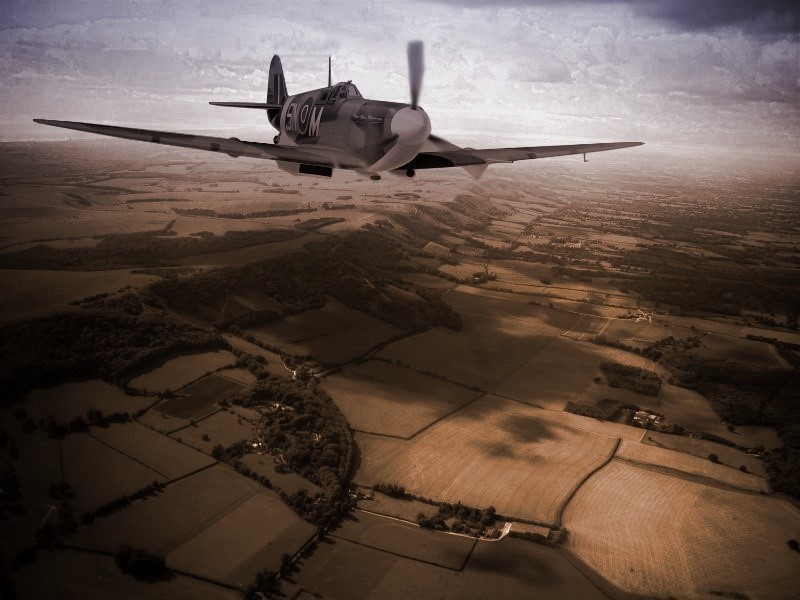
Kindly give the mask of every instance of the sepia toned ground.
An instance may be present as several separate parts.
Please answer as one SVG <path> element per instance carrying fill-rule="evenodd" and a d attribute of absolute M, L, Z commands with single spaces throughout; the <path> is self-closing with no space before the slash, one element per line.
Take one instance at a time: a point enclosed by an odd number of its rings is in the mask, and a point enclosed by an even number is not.
<path fill-rule="evenodd" d="M 759 451 L 785 446 L 772 421 L 735 423 L 720 416 L 734 397 L 765 406 L 788 393 L 798 365 L 770 339 L 800 345 L 800 333 L 788 326 L 800 294 L 796 164 L 780 160 L 758 165 L 730 156 L 745 177 L 732 178 L 730 168 L 650 153 L 612 153 L 589 162 L 558 160 L 491 168 L 480 181 L 448 170 L 374 182 L 352 173 L 337 173 L 332 181 L 291 177 L 268 163 L 105 141 L 1 146 L 0 179 L 0 327 L 86 313 L 86 307 L 110 311 L 130 293 L 145 302 L 145 318 L 169 318 L 219 337 L 217 347 L 175 349 L 153 360 L 130 351 L 114 359 L 139 365 L 129 377 L 65 375 L 32 384 L 18 403 L 0 408 L 0 427 L 20 447 L 17 460 L 2 450 L 0 464 L 13 466 L 21 488 L 23 512 L 0 520 L 0 542 L 7 560 L 29 545 L 38 526 L 57 522 L 63 509 L 51 486 L 67 481 L 76 518 L 158 481 L 164 488 L 88 523 L 11 575 L 21 598 L 43 598 L 57 577 L 60 597 L 160 597 L 236 598 L 264 568 L 277 571 L 288 554 L 294 568 L 281 582 L 283 593 L 295 598 L 510 598 L 695 597 L 780 598 L 794 595 L 797 557 L 786 541 L 800 538 L 800 513 L 795 502 L 773 488 Z M 358 447 L 350 478 L 363 487 L 395 482 L 414 498 L 362 498 L 350 516 L 310 548 L 316 528 L 290 509 L 280 494 L 321 493 L 322 487 L 283 467 L 284 457 L 257 450 L 259 410 L 227 401 L 260 385 L 256 373 L 316 380 L 350 422 Z M 352 289 L 329 282 L 306 303 L 283 290 L 229 283 L 243 273 L 255 283 L 259 266 L 312 252 L 319 243 L 333 256 L 364 232 L 391 240 L 397 256 L 351 255 L 344 262 L 358 275 L 338 274 Z M 559 550 L 512 537 L 491 541 L 419 528 L 416 515 L 456 501 L 483 509 L 491 505 L 518 530 L 567 532 Z M 120 573 L 110 555 L 123 543 L 164 555 L 174 577 L 146 584 Z M 566 411 L 570 406 L 608 401 L 650 412 L 686 431 L 681 435 L 635 427 L 618 414 L 610 421 Z M 773 388 L 702 388 L 686 371 L 688 364 L 765 374 Z M 415 328 L 396 315 L 431 295 L 459 313 L 460 329 L 434 320 Z M 612 361 L 659 377 L 660 392 L 648 396 L 636 384 L 612 388 L 603 365 Z M 44 431 L 48 417 L 66 425 L 92 409 L 128 418 L 53 437 Z M 227 448 L 242 442 L 249 444 L 241 463 L 275 487 L 270 490 L 211 455 L 218 444 Z M 154 284 L 175 281 L 186 285 L 195 301 L 177 305 Z M 694 291 L 678 293 L 659 282 L 687 270 L 698 274 Z M 6 363 L 16 366 L 37 344 L 29 338 Z M 719 280 L 736 286 L 737 294 L 713 294 Z M 229 278 L 203 288 L 202 277 L 221 273 Z M 314 273 L 309 287 L 331 274 Z"/>

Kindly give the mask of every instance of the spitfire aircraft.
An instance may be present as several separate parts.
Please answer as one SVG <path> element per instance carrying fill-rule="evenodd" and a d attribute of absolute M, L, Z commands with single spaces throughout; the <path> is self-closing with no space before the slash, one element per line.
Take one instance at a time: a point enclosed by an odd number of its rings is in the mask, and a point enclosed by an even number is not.
<path fill-rule="evenodd" d="M 232 157 L 243 156 L 274 160 L 279 168 L 292 174 L 331 177 L 334 169 L 354 170 L 378 181 L 386 171 L 413 177 L 418 169 L 462 167 L 477 179 L 490 164 L 577 154 L 605 151 L 641 145 L 641 142 L 626 142 L 484 149 L 462 148 L 432 134 L 430 118 L 418 103 L 421 90 L 424 67 L 422 42 L 410 42 L 407 50 L 410 88 L 410 104 L 365 99 L 351 81 L 332 84 L 329 59 L 328 87 L 289 96 L 279 55 L 273 56 L 270 66 L 266 103 L 236 102 L 210 102 L 213 105 L 266 111 L 268 122 L 278 131 L 273 144 L 243 141 L 236 138 L 225 138 L 69 121 L 33 119 L 38 123 L 126 139 L 225 153 Z"/>

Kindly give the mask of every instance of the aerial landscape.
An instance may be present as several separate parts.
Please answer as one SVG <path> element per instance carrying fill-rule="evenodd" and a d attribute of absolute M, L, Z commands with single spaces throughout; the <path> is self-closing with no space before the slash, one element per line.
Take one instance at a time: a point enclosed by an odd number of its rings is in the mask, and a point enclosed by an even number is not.
<path fill-rule="evenodd" d="M 787 100 L 748 100 L 753 116 L 747 144 L 723 146 L 723 118 L 708 135 L 692 138 L 690 118 L 702 119 L 703 110 L 685 112 L 686 142 L 659 139 L 659 127 L 617 122 L 587 136 L 588 142 L 642 139 L 644 147 L 491 166 L 477 179 L 460 167 L 373 178 L 371 170 L 338 170 L 324 177 L 298 177 L 272 161 L 59 131 L 31 122 L 41 115 L 225 135 L 215 122 L 200 128 L 138 116 L 132 100 L 105 116 L 102 89 L 87 114 L 36 98 L 30 111 L 18 106 L 0 148 L 0 584 L 3 598 L 329 598 L 631 598 L 800 598 L 800 171 L 797 110 L 783 105 L 798 96 L 796 74 Z M 33 16 L 20 7 L 7 21 L 6 36 L 29 40 L 0 46 L 6 64 L 41 65 L 35 38 L 52 29 L 65 40 L 50 56 L 78 53 L 75 31 L 88 17 Z M 511 130 L 479 122 L 476 131 L 444 129 L 465 148 L 525 145 Z M 390 77 L 397 102 L 408 102 L 403 29 L 385 56 L 399 54 Z M 103 30 L 138 26 L 135 15 L 98 1 Z M 767 11 L 754 35 L 784 35 L 797 52 L 797 18 L 787 31 L 771 27 Z M 27 86 L 51 86 L 48 77 L 18 77 L 2 92 L 11 100 Z M 320 87 L 302 69 L 285 70 L 292 91 Z M 458 11 L 466 28 L 480 4 L 452 2 L 430 9 Z M 422 96 L 436 132 L 438 82 L 435 77 Z M 201 96 L 203 103 L 243 92 L 228 83 Z M 556 142 L 578 144 L 584 119 L 568 120 L 569 134 Z M 491 12 L 498 21 L 530 14 L 512 2 L 508 13 Z M 260 139 L 271 142 L 274 132 L 259 114 Z M 259 61 L 281 47 L 268 38 Z M 441 46 L 426 41 L 431 56 L 442 58 Z M 132 32 L 127 44 L 149 51 Z M 230 116 L 237 128 L 254 115 Z M 152 91 L 135 88 L 141 103 Z M 769 133 L 775 147 L 758 146 Z"/>

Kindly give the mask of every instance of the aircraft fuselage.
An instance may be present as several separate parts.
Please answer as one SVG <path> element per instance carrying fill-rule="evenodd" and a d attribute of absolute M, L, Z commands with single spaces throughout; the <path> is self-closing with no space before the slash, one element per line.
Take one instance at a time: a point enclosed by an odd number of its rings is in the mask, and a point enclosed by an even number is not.
<path fill-rule="evenodd" d="M 430 133 L 430 122 L 426 113 L 420 108 L 413 109 L 407 104 L 364 99 L 352 83 L 347 82 L 287 97 L 280 110 L 275 109 L 268 111 L 269 122 L 280 132 L 275 141 L 282 146 L 299 146 L 335 156 L 335 167 L 369 171 L 397 169 L 412 160 L 417 154 Z M 419 135 L 403 135 L 409 131 L 419 131 Z"/>

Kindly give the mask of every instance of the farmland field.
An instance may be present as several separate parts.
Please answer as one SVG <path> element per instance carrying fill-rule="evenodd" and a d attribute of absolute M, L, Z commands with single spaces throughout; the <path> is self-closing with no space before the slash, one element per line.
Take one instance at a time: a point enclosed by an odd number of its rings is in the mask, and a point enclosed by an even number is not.
<path fill-rule="evenodd" d="M 734 173 L 683 155 L 607 153 L 584 165 L 579 158 L 493 167 L 478 182 L 457 169 L 373 182 L 361 173 L 336 172 L 330 180 L 297 180 L 271 163 L 114 140 L 0 146 L 0 321 L 6 342 L 0 372 L 13 395 L 0 411 L 0 542 L 22 598 L 238 598 L 260 570 L 274 570 L 316 533 L 321 536 L 284 571 L 276 598 L 442 599 L 693 598 L 748 600 L 797 597 L 797 556 L 787 542 L 800 538 L 800 510 L 785 495 L 796 481 L 797 424 L 788 369 L 797 357 L 793 348 L 745 339 L 746 334 L 798 343 L 797 162 L 740 160 L 753 170 Z M 494 508 L 514 523 L 513 533 L 551 534 L 557 549 L 509 536 L 494 542 L 416 527 L 417 514 L 437 511 L 429 500 Z M 757 412 L 730 425 L 711 389 L 720 359 L 741 363 L 751 370 L 783 368 Z M 667 426 L 680 423 L 690 435 L 671 435 L 564 411 L 567 403 L 590 404 L 607 399 L 663 414 Z M 164 556 L 175 577 L 146 584 L 120 572 L 110 555 L 123 543 Z M 656 397 L 611 385 L 606 360 L 657 374 L 663 383 Z M 705 431 L 744 447 L 783 448 L 764 457 L 692 436 Z M 365 488 L 378 483 L 398 483 L 416 499 L 397 499 Z M 131 414 L 133 421 L 98 425 L 90 409 Z M 256 479 L 237 473 L 234 442 L 262 440 L 239 458 Z M 667 337 L 698 339 L 699 347 L 661 345 L 644 357 L 642 349 Z M 142 497 L 92 516 L 80 514 L 141 490 Z M 16 569 L 17 551 L 40 542 L 35 563 Z M 238 389 L 243 404 L 221 407 L 218 401 Z M 748 383 L 722 390 L 733 404 Z M 235 351 L 208 352 L 222 337 Z M 209 455 L 218 444 L 229 449 L 219 462 Z M 683 371 L 680 354 L 698 369 Z M 69 511 L 80 523 L 70 534 Z M 124 395 L 127 384 L 143 396 Z"/>
<path fill-rule="evenodd" d="M 230 345 L 239 350 L 255 356 L 262 356 L 267 362 L 266 369 L 272 374 L 282 376 L 286 376 L 288 371 L 283 365 L 280 355 L 262 348 L 252 343 L 242 339 L 229 333 L 223 333 L 222 336 Z"/>
<path fill-rule="evenodd" d="M 207 456 L 175 441 L 139 423 L 114 424 L 106 428 L 92 428 L 91 433 L 93 437 L 124 454 L 147 466 L 161 475 L 160 480 L 178 478 L 215 462 Z"/>
<path fill-rule="evenodd" d="M 170 359 L 161 366 L 142 375 L 137 376 L 129 382 L 132 388 L 156 391 L 170 390 L 175 391 L 205 374 L 222 367 L 228 366 L 236 362 L 236 357 L 225 349 L 219 351 L 185 355 Z"/>
<path fill-rule="evenodd" d="M 357 433 L 356 438 L 362 453 L 362 461 L 355 480 L 365 485 L 381 481 L 391 481 L 404 485 L 408 492 L 436 500 L 457 499 L 470 506 L 485 507 L 492 505 L 502 514 L 552 523 L 557 520 L 562 503 L 586 475 L 606 461 L 616 444 L 616 438 L 564 425 L 550 413 L 497 397 L 486 396 L 428 429 L 409 441 Z M 593 420 L 576 417 L 588 423 Z"/>
<path fill-rule="evenodd" d="M 553 339 L 536 355 L 509 375 L 500 383 L 492 388 L 493 392 L 533 405 L 553 410 L 562 410 L 569 401 L 600 400 L 604 398 L 611 398 L 624 402 L 650 407 L 659 405 L 659 400 L 622 388 L 612 388 L 607 385 L 606 377 L 599 366 L 606 360 L 662 372 L 660 367 L 639 356 L 612 348 L 581 342 L 564 335 Z"/>
<path fill-rule="evenodd" d="M 361 312 L 350 308 L 333 299 L 329 299 L 325 306 L 289 316 L 279 321 L 255 328 L 246 331 L 263 344 L 279 347 L 288 353 L 302 356 L 309 355 L 324 363 L 342 363 L 357 357 L 378 344 L 401 333 L 400 329 Z"/>
<path fill-rule="evenodd" d="M 161 433 L 170 433 L 189 425 L 189 420 L 185 419 L 180 419 L 163 413 L 156 410 L 149 410 L 147 413 L 137 418 L 137 421 Z"/>
<path fill-rule="evenodd" d="M 101 380 L 86 381 L 66 383 L 52 388 L 33 390 L 28 396 L 29 403 L 36 405 L 43 416 L 51 415 L 60 423 L 66 423 L 79 416 L 85 419 L 88 410 L 93 408 L 99 410 L 106 415 L 117 412 L 127 412 L 131 414 L 152 404 L 153 399 L 141 396 L 126 395 L 122 390 Z"/>
<path fill-rule="evenodd" d="M 599 600 L 606 597 L 555 550 L 520 540 L 506 538 L 498 542 L 477 542 L 461 573 L 396 555 L 391 538 L 383 541 L 389 552 L 359 545 L 333 536 L 327 543 L 322 543 L 312 556 L 302 561 L 298 581 L 299 586 L 311 593 L 338 600 L 354 598 L 399 600 L 407 598 L 441 598 L 445 600 L 478 600 L 488 598 L 502 598 L 512 600 L 525 600 L 533 597 L 545 600 L 563 600 L 569 598 Z M 414 528 L 400 523 L 399 527 Z"/>
<path fill-rule="evenodd" d="M 700 439 L 655 432 L 647 432 L 642 441 L 661 448 L 667 448 L 691 454 L 706 459 L 710 453 L 717 454 L 721 463 L 736 468 L 744 465 L 748 472 L 765 477 L 766 476 L 761 458 L 749 455 L 735 448 Z M 766 446 L 770 448 L 775 446 Z"/>
<path fill-rule="evenodd" d="M 222 399 L 232 392 L 242 389 L 241 385 L 229 379 L 216 374 L 212 374 L 197 381 L 185 387 L 175 396 L 159 403 L 155 408 L 158 412 L 165 413 L 174 417 L 186 419 L 200 418 L 217 409 L 217 401 Z"/>
<path fill-rule="evenodd" d="M 12 270 L 0 269 L 0 324 L 4 324 L 67 309 L 68 303 L 97 294 L 113 292 L 128 285 L 144 288 L 158 278 L 150 275 L 132 274 L 127 270 L 96 271 L 79 273 L 59 271 L 27 270 Z"/>
<path fill-rule="evenodd" d="M 712 487 L 615 460 L 595 474 L 577 493 L 565 512 L 564 523 L 569 532 L 567 547 L 619 588 L 629 592 L 662 596 L 711 598 L 738 593 L 753 598 L 790 597 L 796 593 L 795 568 L 798 556 L 786 546 L 786 540 L 800 535 L 800 513 L 786 500 Z"/>
<path fill-rule="evenodd" d="M 64 478 L 70 485 L 75 494 L 74 505 L 81 511 L 93 510 L 107 502 L 132 493 L 156 480 L 164 480 L 160 473 L 143 465 L 102 443 L 87 433 L 68 435 L 61 443 L 61 456 L 63 463 Z"/>
<path fill-rule="evenodd" d="M 332 532 L 333 536 L 376 549 L 389 551 L 399 555 L 454 570 L 461 570 L 476 543 L 476 539 L 462 536 L 444 535 L 438 532 L 412 526 L 406 523 L 359 511 L 355 513 L 354 519 L 345 521 L 339 528 Z"/>
<path fill-rule="evenodd" d="M 204 530 L 186 541 L 166 555 L 167 563 L 177 568 L 230 584 L 244 587 L 254 579 L 256 573 L 263 569 L 277 570 L 280 566 L 282 554 L 287 552 L 291 554 L 304 544 L 315 532 L 314 527 L 298 518 L 280 499 L 276 494 L 265 490 L 250 497 L 207 526 Z M 217 548 L 219 552 L 208 552 L 208 548 Z"/>
<path fill-rule="evenodd" d="M 177 574 L 170 579 L 154 582 L 140 581 L 122 573 L 114 562 L 113 558 L 96 554 L 71 550 L 48 551 L 38 560 L 14 573 L 13 580 L 20 594 L 20 600 L 40 600 L 44 598 L 77 598 L 89 600 L 104 600 L 111 598 L 122 600 L 139 600 L 143 598 L 154 600 L 240 600 L 240 593 L 200 580 Z"/>
<path fill-rule="evenodd" d="M 196 448 L 208 454 L 216 444 L 222 444 L 225 448 L 236 442 L 253 438 L 253 429 L 246 421 L 231 411 L 220 410 L 210 416 L 198 421 L 193 425 L 189 425 L 169 435 L 192 448 Z M 208 439 L 203 438 L 208 435 Z"/>
<path fill-rule="evenodd" d="M 342 371 L 323 380 L 323 386 L 337 404 L 354 429 L 367 432 L 408 438 L 432 422 L 478 397 L 481 393 L 412 370 L 378 360 L 372 360 L 348 367 Z"/>
<path fill-rule="evenodd" d="M 701 347 L 692 350 L 691 354 L 707 359 L 725 359 L 748 364 L 756 367 L 788 369 L 792 367 L 775 351 L 774 346 L 763 342 L 711 333 L 701 337 Z"/>
<path fill-rule="evenodd" d="M 420 512 L 428 514 L 432 511 L 432 505 L 420 502 L 416 500 L 404 498 L 395 498 L 376 491 L 372 499 L 360 500 L 359 505 L 360 509 L 412 522 L 416 521 L 417 516 Z"/>
<path fill-rule="evenodd" d="M 672 470 L 713 480 L 727 486 L 755 492 L 770 493 L 770 488 L 765 478 L 754 474 L 742 472 L 738 468 L 714 463 L 705 457 L 694 456 L 690 454 L 677 452 L 652 445 L 634 441 L 624 440 L 617 451 L 616 458 L 651 466 Z"/>
<path fill-rule="evenodd" d="M 121 542 L 167 556 L 167 564 L 194 573 L 227 581 L 235 585 L 245 585 L 254 579 L 255 573 L 266 566 L 278 567 L 283 552 L 293 553 L 313 534 L 314 528 L 290 511 L 274 492 L 240 475 L 226 466 L 218 465 L 171 484 L 160 494 L 133 503 L 130 507 L 99 520 L 75 536 L 76 543 L 94 548 L 114 550 Z M 214 554 L 206 552 L 209 544 L 218 549 Z"/>
<path fill-rule="evenodd" d="M 447 300 L 462 316 L 464 326 L 462 331 L 456 332 L 439 328 L 393 343 L 379 353 L 380 357 L 423 371 L 432 372 L 459 383 L 491 389 L 543 350 L 551 340 L 573 324 L 576 319 L 575 315 L 531 305 L 510 295 L 460 286 L 446 296 Z"/>
<path fill-rule="evenodd" d="M 303 489 L 312 495 L 322 491 L 322 488 L 304 478 L 296 473 L 290 472 L 283 473 L 279 472 L 275 469 L 275 461 L 271 455 L 261 455 L 253 453 L 247 453 L 240 460 L 255 473 L 265 476 L 272 484 L 274 489 L 278 488 L 288 494 L 292 494 Z"/>

